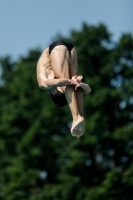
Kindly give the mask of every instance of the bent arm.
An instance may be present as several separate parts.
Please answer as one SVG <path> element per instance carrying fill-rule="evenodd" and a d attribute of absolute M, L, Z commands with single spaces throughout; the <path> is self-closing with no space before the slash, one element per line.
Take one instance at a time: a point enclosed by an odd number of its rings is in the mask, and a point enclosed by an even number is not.
<path fill-rule="evenodd" d="M 39 83 L 39 87 L 42 89 L 47 90 L 45 91 L 49 91 L 53 90 L 53 88 L 66 86 L 71 85 L 70 81 L 68 79 L 64 79 L 63 78 L 59 79 L 45 79 L 40 81 Z"/>
<path fill-rule="evenodd" d="M 39 60 L 37 64 L 37 78 L 38 84 L 40 88 L 45 90 L 49 92 L 55 88 L 57 87 L 61 87 L 71 85 L 71 84 L 68 79 L 63 78 L 57 79 L 56 80 L 54 72 L 51 66 L 51 63 L 50 58 L 48 52 L 48 47 L 42 54 L 42 55 Z"/>

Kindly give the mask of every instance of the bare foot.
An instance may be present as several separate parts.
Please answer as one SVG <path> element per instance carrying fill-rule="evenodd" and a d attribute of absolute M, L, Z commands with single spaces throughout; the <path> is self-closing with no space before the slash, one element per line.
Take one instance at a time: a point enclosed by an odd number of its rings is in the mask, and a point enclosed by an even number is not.
<path fill-rule="evenodd" d="M 79 117 L 75 120 L 74 120 L 72 125 L 71 132 L 72 136 L 79 136 L 79 138 L 82 134 L 83 136 L 84 128 L 84 118 L 83 117 Z"/>

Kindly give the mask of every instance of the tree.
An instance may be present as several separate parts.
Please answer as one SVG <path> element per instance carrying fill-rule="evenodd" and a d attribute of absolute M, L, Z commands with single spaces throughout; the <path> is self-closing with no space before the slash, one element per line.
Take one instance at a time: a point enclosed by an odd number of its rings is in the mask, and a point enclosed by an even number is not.
<path fill-rule="evenodd" d="M 72 30 L 69 38 L 58 35 L 56 39 L 64 39 L 71 42 L 76 47 L 77 51 L 79 67 L 79 74 L 82 74 L 85 82 L 91 86 L 92 90 L 91 95 L 84 95 L 84 114 L 86 121 L 84 135 L 79 139 L 72 137 L 69 130 L 71 121 L 71 115 L 68 107 L 61 109 L 56 108 L 52 103 L 48 94 L 38 88 L 36 77 L 36 64 L 41 52 L 40 50 L 31 50 L 26 57 L 21 57 L 16 63 L 12 63 L 8 57 L 1 58 L 1 64 L 3 71 L 3 79 L 5 83 L 0 88 L 0 117 L 0 150 L 1 156 L 0 169 L 0 185 L 1 189 L 0 196 L 2 200 L 36 200 L 57 200 L 61 199 L 66 200 L 78 200 L 82 199 L 87 200 L 120 200 L 132 200 L 133 174 L 133 164 L 132 160 L 133 148 L 133 126 L 132 122 L 133 116 L 133 89 L 132 84 L 133 80 L 132 76 L 133 68 L 133 38 L 131 34 L 122 35 L 119 41 L 115 45 L 111 39 L 111 35 L 104 24 L 100 24 L 97 26 L 90 26 L 84 23 L 82 27 L 81 31 Z"/>

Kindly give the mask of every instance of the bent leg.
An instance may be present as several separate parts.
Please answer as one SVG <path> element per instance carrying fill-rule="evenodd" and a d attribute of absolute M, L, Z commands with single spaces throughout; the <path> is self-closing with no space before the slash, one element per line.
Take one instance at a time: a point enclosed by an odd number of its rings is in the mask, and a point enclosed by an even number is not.
<path fill-rule="evenodd" d="M 50 57 L 51 59 L 51 65 L 55 73 L 56 78 L 66 78 L 68 79 L 75 75 L 77 75 L 78 71 L 77 57 L 75 48 L 72 49 L 71 54 L 70 53 L 65 46 L 61 45 L 57 46 L 52 50 Z M 71 131 L 74 136 L 79 136 L 83 134 L 84 130 L 84 126 L 83 109 L 83 94 L 81 90 L 79 89 L 75 90 L 73 86 L 68 86 L 62 88 L 64 92 L 66 98 L 70 109 L 72 114 L 73 120 Z"/>
<path fill-rule="evenodd" d="M 82 135 L 83 135 L 84 131 L 84 121 L 85 123 L 83 116 L 83 93 L 81 89 L 77 88 L 76 92 L 74 89 L 75 92 L 78 106 L 78 108 L 79 112 L 81 117 L 82 117 L 82 121 L 78 124 L 79 125 L 75 127 L 75 119 L 73 122 L 72 128 L 71 130 L 73 135 L 79 137 Z M 78 69 L 77 56 L 75 48 L 73 48 L 71 52 L 70 63 L 70 75 L 71 77 L 78 74 Z"/>
<path fill-rule="evenodd" d="M 56 46 L 52 51 L 50 55 L 51 63 L 52 68 L 53 68 L 55 75 L 56 78 L 64 78 L 68 79 L 70 78 L 69 69 L 69 63 L 70 61 L 69 52 L 66 46 L 62 45 L 58 45 L 60 46 Z"/>

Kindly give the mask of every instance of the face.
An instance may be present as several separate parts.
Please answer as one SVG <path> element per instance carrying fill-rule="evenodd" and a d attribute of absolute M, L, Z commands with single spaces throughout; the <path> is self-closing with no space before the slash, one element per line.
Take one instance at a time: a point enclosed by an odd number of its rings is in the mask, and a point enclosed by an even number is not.
<path fill-rule="evenodd" d="M 57 89 L 54 89 L 50 92 L 54 95 L 58 94 L 57 93 Z"/>
<path fill-rule="evenodd" d="M 51 96 L 53 101 L 56 106 L 61 108 L 62 107 L 66 105 L 67 103 L 65 96 L 63 92 L 59 90 L 54 88 L 50 93 L 51 93 Z"/>
<path fill-rule="evenodd" d="M 55 88 L 53 88 L 51 92 L 51 94 L 55 95 L 59 93 L 63 93 L 62 89 L 59 87 Z"/>

